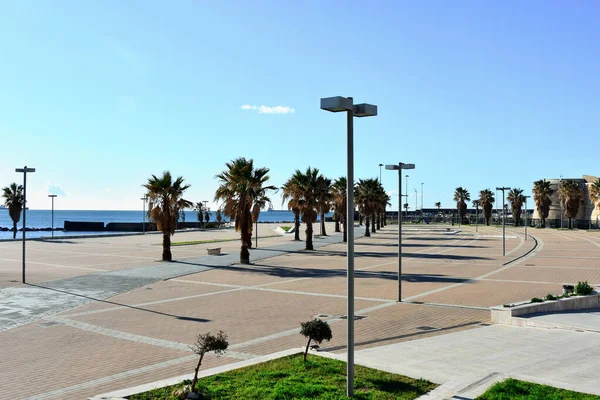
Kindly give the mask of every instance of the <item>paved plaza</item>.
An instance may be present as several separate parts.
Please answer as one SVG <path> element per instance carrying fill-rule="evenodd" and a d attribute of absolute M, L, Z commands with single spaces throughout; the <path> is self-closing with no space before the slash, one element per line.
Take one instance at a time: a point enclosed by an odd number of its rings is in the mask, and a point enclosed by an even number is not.
<path fill-rule="evenodd" d="M 174 263 L 158 262 L 161 252 L 159 235 L 28 241 L 28 285 L 21 284 L 20 243 L 0 241 L 0 399 L 84 399 L 97 394 L 190 373 L 195 365 L 195 357 L 188 347 L 200 332 L 223 330 L 230 336 L 230 351 L 222 357 L 207 356 L 202 368 L 215 367 L 303 345 L 299 332 L 299 322 L 318 316 L 330 321 L 334 339 L 321 345 L 323 350 L 340 354 L 345 352 L 346 267 L 345 248 L 338 233 L 324 239 L 315 238 L 316 252 L 302 251 L 303 243 L 293 243 L 290 236 L 259 238 L 259 250 L 251 250 L 253 265 L 238 265 L 239 241 L 173 247 Z M 525 241 L 521 230 L 507 228 L 506 256 L 501 256 L 501 230 L 497 227 L 448 227 L 423 226 L 403 231 L 403 303 L 397 303 L 397 226 L 389 226 L 370 237 L 356 238 L 356 311 L 361 318 L 355 322 L 357 355 L 378 351 L 374 348 L 445 335 L 491 330 L 489 307 L 562 292 L 562 284 L 586 280 L 591 284 L 600 283 L 600 232 L 529 229 L 535 237 Z M 239 237 L 231 230 L 177 233 L 173 241 L 216 239 L 224 240 Z M 220 246 L 225 256 L 206 256 L 206 248 Z M 502 330 L 509 336 L 520 335 L 520 327 Z M 264 236 L 272 236 L 274 226 L 266 226 Z"/>

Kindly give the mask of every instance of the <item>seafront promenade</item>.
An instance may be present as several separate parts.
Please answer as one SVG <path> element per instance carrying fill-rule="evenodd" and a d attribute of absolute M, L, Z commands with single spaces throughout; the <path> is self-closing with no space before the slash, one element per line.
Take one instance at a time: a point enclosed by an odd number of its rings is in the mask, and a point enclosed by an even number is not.
<path fill-rule="evenodd" d="M 259 239 L 259 248 L 251 251 L 253 265 L 238 265 L 239 240 L 173 247 L 174 263 L 157 262 L 161 255 L 160 235 L 33 241 L 28 244 L 28 273 L 30 285 L 20 285 L 20 242 L 0 242 L 0 359 L 0 399 L 83 399 L 94 395 L 192 372 L 195 359 L 188 346 L 199 332 L 223 330 L 230 336 L 231 350 L 223 357 L 207 356 L 205 369 L 301 346 L 305 342 L 299 334 L 299 322 L 319 315 L 330 322 L 334 338 L 320 347 L 325 351 L 340 354 L 345 353 L 346 259 L 341 237 L 328 225 L 330 237 L 315 240 L 316 252 L 303 251 L 303 242 L 292 242 L 289 235 Z M 370 237 L 356 237 L 356 324 L 357 361 L 370 359 L 378 347 L 404 343 L 468 330 L 486 332 L 490 324 L 490 307 L 560 293 L 563 284 L 586 280 L 592 284 L 600 283 L 600 233 L 582 231 L 530 230 L 534 237 L 525 241 L 521 230 L 507 229 L 507 256 L 501 256 L 501 230 L 496 227 L 455 227 L 457 232 L 423 226 L 404 230 L 403 303 L 397 303 L 397 227 L 389 226 Z M 173 241 L 226 240 L 239 237 L 232 229 L 212 232 L 176 233 Z M 223 256 L 206 256 L 207 247 L 222 247 Z M 14 384 L 26 376 L 36 376 L 36 384 Z M 580 380 L 594 379 L 583 371 Z M 439 373 L 438 384 L 448 377 Z"/>

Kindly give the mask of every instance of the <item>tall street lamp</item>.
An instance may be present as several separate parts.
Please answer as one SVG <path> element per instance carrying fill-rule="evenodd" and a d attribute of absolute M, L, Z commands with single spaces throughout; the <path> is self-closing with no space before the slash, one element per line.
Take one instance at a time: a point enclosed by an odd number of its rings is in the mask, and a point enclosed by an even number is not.
<path fill-rule="evenodd" d="M 408 180 L 409 176 L 407 173 L 405 176 L 405 192 L 406 204 L 408 204 Z M 405 219 L 408 219 L 408 207 L 406 207 L 405 210 Z"/>
<path fill-rule="evenodd" d="M 146 203 L 148 198 L 147 195 L 143 195 L 145 196 L 139 199 L 143 201 L 143 233 L 145 236 L 145 230 L 146 212 Z"/>
<path fill-rule="evenodd" d="M 422 181 L 421 186 L 421 213 L 422 217 L 424 216 L 423 203 L 423 187 L 424 183 Z"/>
<path fill-rule="evenodd" d="M 505 191 L 507 190 L 511 190 L 511 188 L 509 187 L 497 187 L 496 190 L 498 191 L 502 191 L 502 196 L 503 200 L 502 205 L 503 203 L 502 211 L 503 209 L 502 226 L 503 231 L 502 236 L 503 237 L 502 244 L 502 255 L 505 256 L 505 223 L 506 217 L 505 196 Z"/>
<path fill-rule="evenodd" d="M 380 173 L 379 176 L 380 174 L 379 179 L 379 183 L 381 183 L 381 178 L 382 180 L 381 176 L 382 166 L 385 165 L 380 163 L 379 166 Z"/>
<path fill-rule="evenodd" d="M 51 194 L 47 196 L 50 197 L 52 202 L 51 215 L 51 236 L 54 237 L 54 199 L 58 196 L 55 194 Z"/>
<path fill-rule="evenodd" d="M 334 112 L 346 112 L 347 116 L 347 212 L 346 220 L 351 224 L 352 229 L 348 229 L 347 236 L 347 346 L 347 396 L 351 398 L 354 394 L 354 197 L 354 164 L 353 159 L 354 155 L 353 144 L 353 117 L 365 117 L 377 115 L 377 106 L 369 104 L 354 104 L 352 97 L 345 98 L 337 95 L 337 97 L 321 98 L 320 108 L 327 111 Z"/>
<path fill-rule="evenodd" d="M 416 188 L 414 189 L 415 195 L 415 206 L 413 222 L 414 222 L 416 218 L 416 214 L 418 201 L 418 193 Z"/>
<path fill-rule="evenodd" d="M 36 168 L 29 168 L 26 166 L 23 168 L 18 168 L 14 171 L 18 173 L 23 173 L 23 218 L 22 241 L 22 283 L 26 283 L 25 275 L 26 265 L 26 213 L 27 209 L 26 194 L 26 179 L 27 173 L 34 173 Z"/>
<path fill-rule="evenodd" d="M 528 212 L 527 203 L 527 199 L 531 197 L 532 196 L 524 196 L 525 202 L 525 239 L 523 240 L 527 240 L 527 235 L 528 217 Z"/>
<path fill-rule="evenodd" d="M 561 230 L 562 228 L 563 230 L 563 207 L 562 200 L 560 197 L 560 192 L 559 194 L 560 213 Z M 558 188 L 560 191 L 560 185 L 561 187 L 563 175 L 561 174 L 560 173 L 559 184 Z"/>
<path fill-rule="evenodd" d="M 398 172 L 399 203 L 398 206 L 398 214 L 400 217 L 402 199 L 401 186 L 402 170 L 407 169 L 415 169 L 415 164 L 400 163 L 397 165 L 385 165 L 386 170 L 397 170 Z M 400 222 L 398 225 L 398 302 L 402 302 L 401 288 L 402 266 L 402 225 Z"/>

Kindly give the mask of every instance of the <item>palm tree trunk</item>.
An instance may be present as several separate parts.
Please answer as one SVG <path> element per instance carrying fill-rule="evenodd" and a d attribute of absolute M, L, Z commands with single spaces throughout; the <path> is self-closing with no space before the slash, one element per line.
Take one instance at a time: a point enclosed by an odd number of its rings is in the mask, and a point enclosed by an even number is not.
<path fill-rule="evenodd" d="M 16 239 L 17 231 L 17 223 L 15 222 L 13 222 L 13 239 Z"/>
<path fill-rule="evenodd" d="M 376 220 L 375 214 L 372 214 L 370 218 L 371 220 L 371 227 L 372 233 L 376 233 L 375 218 Z"/>
<path fill-rule="evenodd" d="M 380 230 L 381 228 L 381 217 L 380 213 L 376 213 L 376 226 L 377 230 Z"/>
<path fill-rule="evenodd" d="M 314 250 L 313 243 L 313 226 L 312 222 L 306 222 L 306 246 L 305 250 Z"/>
<path fill-rule="evenodd" d="M 335 222 L 334 232 L 341 232 L 340 227 L 340 218 L 338 217 L 336 217 Z"/>
<path fill-rule="evenodd" d="M 163 245 L 162 260 L 165 261 L 172 261 L 172 254 L 170 248 L 171 244 L 170 233 L 168 232 L 163 232 Z"/>
<path fill-rule="evenodd" d="M 322 211 L 320 215 L 321 231 L 322 236 L 327 236 L 325 228 L 325 213 Z"/>
<path fill-rule="evenodd" d="M 240 229 L 241 233 L 241 241 L 240 264 L 246 264 L 246 265 L 250 264 L 250 254 L 248 249 L 251 238 L 248 225 L 248 217 L 243 218 Z"/>
<path fill-rule="evenodd" d="M 365 233 L 365 237 L 370 237 L 369 224 L 369 218 L 367 215 L 365 218 L 365 228 L 366 226 Z"/>
<path fill-rule="evenodd" d="M 342 221 L 343 231 L 343 242 L 347 242 L 347 234 L 348 224 L 346 218 L 344 217 Z"/>
<path fill-rule="evenodd" d="M 359 215 L 359 226 L 362 226 L 363 224 L 363 216 L 361 215 Z"/>
<path fill-rule="evenodd" d="M 297 210 L 295 211 L 294 212 L 294 223 L 295 227 L 294 238 L 295 241 L 300 241 L 299 231 L 300 227 L 300 212 L 301 211 Z"/>

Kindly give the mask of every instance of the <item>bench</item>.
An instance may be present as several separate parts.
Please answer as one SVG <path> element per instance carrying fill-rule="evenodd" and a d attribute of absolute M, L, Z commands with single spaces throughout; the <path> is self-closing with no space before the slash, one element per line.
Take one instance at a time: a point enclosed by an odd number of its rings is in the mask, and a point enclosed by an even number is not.
<path fill-rule="evenodd" d="M 208 248 L 207 251 L 208 255 L 219 255 L 221 252 L 221 247 L 216 247 L 214 248 Z"/>

